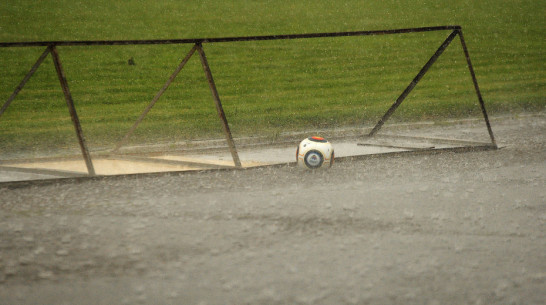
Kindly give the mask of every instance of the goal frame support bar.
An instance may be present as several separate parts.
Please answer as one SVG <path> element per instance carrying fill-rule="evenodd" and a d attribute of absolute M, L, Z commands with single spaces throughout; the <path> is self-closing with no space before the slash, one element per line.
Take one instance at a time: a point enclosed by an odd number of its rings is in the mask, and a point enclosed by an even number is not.
<path fill-rule="evenodd" d="M 61 46 L 90 46 L 123 45 L 139 45 L 162 44 L 199 44 L 212 43 L 231 42 L 254 41 L 275 40 L 298 39 L 336 37 L 365 36 L 371 36 L 397 34 L 424 32 L 454 30 L 461 30 L 461 26 L 457 25 L 411 28 L 385 30 L 365 31 L 335 32 L 299 34 L 277 35 L 255 36 L 222 37 L 218 38 L 203 38 L 147 40 L 105 40 L 71 41 L 44 41 L 22 42 L 0 42 L 0 47 L 25 47 L 48 46 L 52 45 Z"/>
<path fill-rule="evenodd" d="M 469 71 L 471 75 L 473 83 L 484 119 L 490 138 L 492 147 L 498 148 L 496 142 L 491 126 L 485 106 L 473 67 L 470 58 L 468 50 L 462 33 L 462 29 L 455 29 L 446 39 L 429 60 L 422 68 L 412 81 L 406 88 L 391 107 L 387 111 L 374 127 L 368 135 L 370 137 L 374 136 L 379 131 L 383 125 L 397 109 L 409 94 L 417 85 L 418 83 L 447 48 L 457 35 L 459 36 Z"/>
<path fill-rule="evenodd" d="M 453 31 L 446 39 L 429 60 L 423 67 L 393 104 L 374 127 L 368 135 L 369 136 L 373 136 L 380 130 L 383 125 L 397 109 L 409 94 L 417 85 L 418 83 L 428 71 L 430 68 L 436 61 L 453 40 L 457 34 L 457 31 Z"/>
<path fill-rule="evenodd" d="M 218 115 L 221 121 L 227 143 L 231 153 L 235 167 L 240 168 L 241 164 L 233 138 L 220 99 L 203 47 L 204 43 L 217 43 L 251 41 L 299 39 L 360 36 L 370 36 L 441 31 L 451 31 L 450 34 L 395 102 L 387 111 L 367 136 L 374 136 L 416 86 L 434 63 L 454 39 L 459 36 L 461 44 L 490 138 L 492 148 L 497 148 L 495 139 L 470 57 L 462 32 L 461 26 L 457 25 L 370 31 L 337 32 L 301 34 L 233 37 L 182 39 L 152 40 L 105 40 L 83 41 L 45 41 L 23 42 L 0 42 L 0 48 L 25 47 L 32 47 L 47 46 L 46 50 L 42 53 L 33 66 L 0 109 L 0 118 L 42 63 L 47 55 L 51 53 L 60 83 L 75 130 L 88 171 L 88 175 L 94 176 L 95 172 L 91 158 L 68 85 L 64 70 L 61 65 L 57 47 L 62 46 L 89 46 L 134 45 L 181 44 L 193 44 L 193 47 L 157 94 L 121 141 L 117 144 L 113 151 L 118 151 L 124 145 L 140 123 L 156 103 L 195 52 L 199 53 L 204 72 L 211 91 Z"/>
<path fill-rule="evenodd" d="M 58 52 L 55 45 L 49 45 L 46 49 L 40 56 L 30 70 L 16 88 L 12 94 L 0 109 L 0 118 L 25 85 L 34 74 L 48 55 L 51 54 L 55 68 L 65 99 L 70 116 L 73 123 L 80 148 L 88 171 L 88 175 L 95 176 L 96 174 L 92 160 L 84 137 L 82 128 L 77 113 L 64 71 L 61 64 Z"/>

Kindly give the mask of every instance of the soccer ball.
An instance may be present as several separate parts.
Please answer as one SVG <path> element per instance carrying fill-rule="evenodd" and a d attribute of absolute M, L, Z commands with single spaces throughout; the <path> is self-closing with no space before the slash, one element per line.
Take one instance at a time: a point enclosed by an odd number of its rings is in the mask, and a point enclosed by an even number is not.
<path fill-rule="evenodd" d="M 298 166 L 305 168 L 312 169 L 316 169 L 320 168 L 324 165 L 331 167 L 334 162 L 334 150 L 330 142 L 321 137 L 309 137 L 300 142 L 296 152 L 296 158 Z"/>

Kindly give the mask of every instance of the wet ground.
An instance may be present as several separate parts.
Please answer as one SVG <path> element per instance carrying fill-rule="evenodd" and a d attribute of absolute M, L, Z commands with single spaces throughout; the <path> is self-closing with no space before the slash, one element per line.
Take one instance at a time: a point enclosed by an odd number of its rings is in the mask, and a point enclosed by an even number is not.
<path fill-rule="evenodd" d="M 226 144 L 213 146 L 206 146 L 219 141 L 212 140 L 193 144 L 195 149 L 185 149 L 183 144 L 176 144 L 174 149 L 162 149 L 157 145 L 153 146 L 156 150 L 152 152 L 141 152 L 142 147 L 150 150 L 150 146 L 135 146 L 125 150 L 131 154 L 117 154 L 106 151 L 96 151 L 91 154 L 92 167 L 97 177 L 121 175 L 148 174 L 189 171 L 202 171 L 208 169 L 235 168 L 235 162 Z M 430 149 L 438 150 L 489 145 L 491 140 L 487 137 L 480 142 L 464 140 L 453 140 L 457 136 L 464 138 L 479 136 L 475 134 L 456 133 L 443 127 L 443 135 L 450 138 L 426 138 L 431 135 L 429 130 L 423 132 L 423 123 L 396 125 L 384 129 L 391 131 L 372 137 L 364 137 L 372 128 L 324 130 L 335 149 L 335 154 L 337 161 L 349 157 Z M 58 179 L 88 176 L 88 166 L 81 155 L 65 155 L 49 156 L 43 152 L 41 157 L 22 158 L 18 156 L 9 160 L 0 160 L 0 185 L 15 184 L 10 182 Z M 301 140 L 310 135 L 306 133 L 286 134 L 277 141 L 265 138 L 237 138 L 237 154 L 243 168 L 258 167 L 295 163 L 295 148 Z M 482 137 L 487 134 L 482 122 Z M 426 130 L 430 128 L 430 124 L 424 124 Z M 472 122 L 478 124 L 483 120 L 476 120 Z M 421 134 L 415 137 L 416 132 Z"/>
<path fill-rule="evenodd" d="M 546 115 L 536 114 L 527 116 L 494 118 L 492 124 L 501 149 L 493 151 L 394 156 L 336 163 L 329 171 L 309 172 L 293 167 L 251 169 L 240 171 L 223 171 L 159 177 L 134 177 L 15 188 L 0 188 L 0 304 L 545 304 L 546 298 Z M 423 133 L 439 135 L 450 130 L 462 130 L 468 134 L 484 131 L 482 124 L 423 127 Z"/>

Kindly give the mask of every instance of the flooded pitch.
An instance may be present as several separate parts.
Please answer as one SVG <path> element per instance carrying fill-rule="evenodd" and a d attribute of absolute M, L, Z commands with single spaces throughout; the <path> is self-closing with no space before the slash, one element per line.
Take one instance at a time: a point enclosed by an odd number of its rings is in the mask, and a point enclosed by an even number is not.
<path fill-rule="evenodd" d="M 546 295 L 546 115 L 542 113 L 518 118 L 493 118 L 493 128 L 502 149 L 482 152 L 400 155 L 337 163 L 329 170 L 312 172 L 293 167 L 259 168 L 236 171 L 217 171 L 158 177 L 133 177 L 0 189 L 0 304 L 346 304 L 544 304 Z M 471 133 L 483 130 L 483 125 L 443 126 Z"/>

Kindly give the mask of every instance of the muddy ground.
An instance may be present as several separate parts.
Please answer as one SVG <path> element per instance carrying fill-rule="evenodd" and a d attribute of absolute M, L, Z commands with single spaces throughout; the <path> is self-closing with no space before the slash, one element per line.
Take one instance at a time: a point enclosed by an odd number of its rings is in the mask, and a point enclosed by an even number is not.
<path fill-rule="evenodd" d="M 338 163 L 328 171 L 308 172 L 292 167 L 270 168 L 228 172 L 214 172 L 175 176 L 129 178 L 13 188 L 0 188 L 0 304 L 544 304 L 546 299 L 546 117 L 543 113 L 525 116 L 494 118 L 492 124 L 501 150 L 478 152 L 395 156 Z M 482 125 L 455 125 L 442 128 L 464 129 L 469 133 L 483 129 Z"/>

